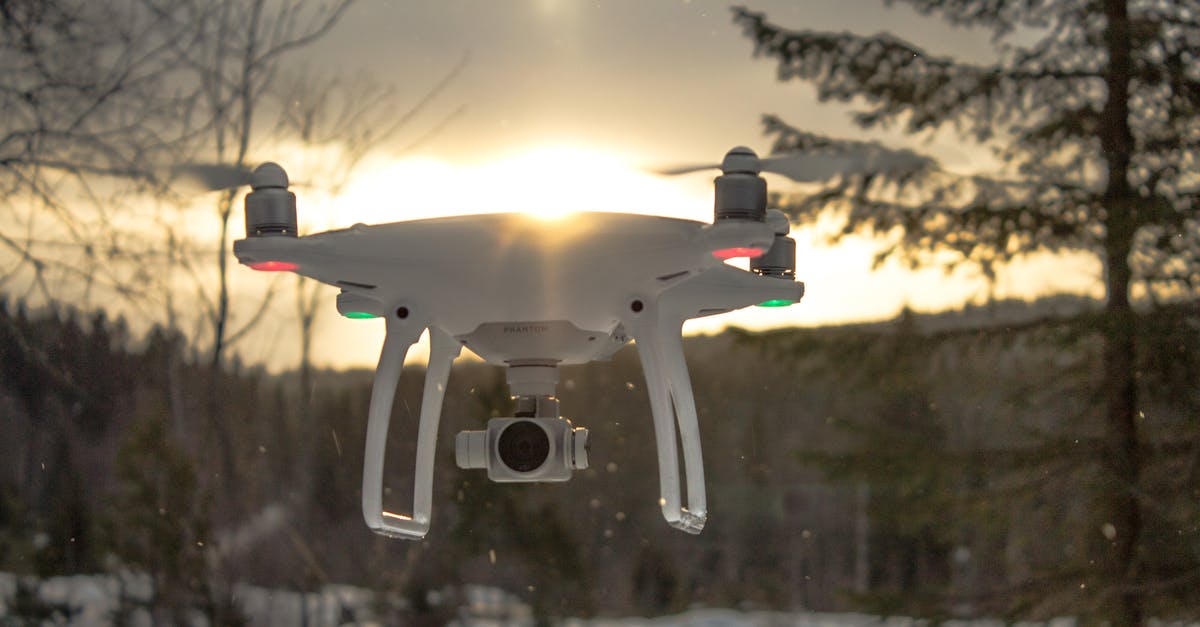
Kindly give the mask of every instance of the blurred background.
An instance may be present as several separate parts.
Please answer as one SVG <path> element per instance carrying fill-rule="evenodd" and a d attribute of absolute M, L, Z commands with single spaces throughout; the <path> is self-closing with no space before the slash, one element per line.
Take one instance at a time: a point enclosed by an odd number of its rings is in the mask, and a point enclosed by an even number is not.
<path fill-rule="evenodd" d="M 682 2 L 263 0 L 0 0 L 0 624 L 642 624 L 639 617 L 708 624 L 864 624 L 889 615 L 925 620 L 1064 621 L 1129 625 L 1200 619 L 1200 10 L 1184 0 L 982 0 Z M 685 343 L 701 424 L 711 515 L 702 536 L 681 535 L 660 520 L 649 405 L 634 346 L 607 362 L 562 368 L 562 414 L 592 431 L 592 465 L 565 485 L 497 485 L 455 467 L 450 435 L 514 412 L 502 371 L 468 355 L 452 371 L 438 451 L 432 532 L 419 544 L 378 538 L 363 525 L 359 504 L 367 405 L 383 324 L 338 317 L 332 289 L 285 273 L 255 273 L 235 263 L 230 243 L 242 237 L 242 190 L 206 192 L 186 175 L 189 163 L 244 167 L 277 160 L 296 183 L 302 234 L 346 226 L 470 213 L 608 211 L 712 220 L 712 173 L 661 176 L 663 168 L 716 161 L 737 144 L 780 156 L 873 155 L 851 168 L 792 177 L 767 174 L 772 205 L 791 217 L 805 301 L 782 309 L 754 308 L 689 323 Z M 408 503 L 423 357 L 415 354 L 402 377 L 388 451 L 387 502 Z"/>

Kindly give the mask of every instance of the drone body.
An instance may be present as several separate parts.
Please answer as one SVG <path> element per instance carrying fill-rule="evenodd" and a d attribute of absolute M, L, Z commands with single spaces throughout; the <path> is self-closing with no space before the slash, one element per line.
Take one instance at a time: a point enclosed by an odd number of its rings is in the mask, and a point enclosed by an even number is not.
<path fill-rule="evenodd" d="M 658 447 L 662 512 L 670 525 L 695 534 L 703 528 L 707 513 L 699 428 L 682 346 L 683 321 L 757 304 L 784 305 L 800 301 L 805 287 L 794 279 L 794 246 L 785 216 L 765 210 L 765 184 L 750 161 L 718 176 L 715 223 L 616 213 L 578 213 L 550 220 L 524 214 L 483 214 L 354 227 L 297 238 L 295 198 L 287 189 L 287 175 L 275 164 L 261 165 L 249 182 L 254 189 L 247 197 L 247 237 L 233 244 L 238 261 L 258 270 L 287 270 L 339 287 L 338 311 L 349 318 L 384 318 L 387 332 L 375 378 L 369 413 L 363 485 L 363 515 L 370 529 L 387 536 L 422 539 L 430 527 L 434 449 L 443 396 L 452 363 L 464 346 L 490 363 L 507 366 L 510 391 L 517 401 L 517 416 L 490 421 L 486 431 L 460 433 L 455 444 L 460 468 L 485 468 L 493 481 L 566 481 L 573 470 L 587 467 L 587 431 L 559 418 L 555 390 L 558 366 L 606 359 L 631 340 L 636 342 L 646 378 Z M 386 438 L 397 381 L 407 352 L 426 329 L 430 337 L 430 354 L 419 418 L 413 511 L 406 515 L 382 509 L 382 477 Z M 749 272 L 729 265 L 725 258 L 753 256 Z M 687 504 L 681 501 L 679 447 L 686 472 Z M 725 161 L 746 162 L 746 149 L 735 149 Z"/>

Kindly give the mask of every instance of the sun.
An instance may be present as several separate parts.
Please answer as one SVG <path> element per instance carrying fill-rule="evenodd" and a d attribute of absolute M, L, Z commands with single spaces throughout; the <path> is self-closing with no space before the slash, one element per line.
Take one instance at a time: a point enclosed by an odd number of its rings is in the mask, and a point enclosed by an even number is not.
<path fill-rule="evenodd" d="M 711 212 L 711 184 L 705 180 L 666 179 L 641 169 L 633 157 L 580 145 L 556 144 L 527 148 L 496 159 L 469 163 L 457 163 L 428 157 L 408 158 L 377 162 L 366 167 L 337 200 L 333 226 L 346 226 L 358 222 L 369 224 L 444 216 L 504 212 L 522 212 L 550 220 L 562 219 L 581 211 L 623 212 L 705 220 Z"/>

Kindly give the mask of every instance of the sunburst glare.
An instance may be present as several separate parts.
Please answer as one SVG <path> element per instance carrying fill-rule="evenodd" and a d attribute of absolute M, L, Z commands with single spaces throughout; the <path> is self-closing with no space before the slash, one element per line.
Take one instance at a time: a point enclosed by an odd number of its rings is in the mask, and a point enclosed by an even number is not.
<path fill-rule="evenodd" d="M 497 160 L 462 164 L 418 157 L 371 164 L 347 188 L 337 203 L 336 226 L 346 226 L 356 222 L 375 223 L 453 215 L 504 212 L 524 212 L 552 219 L 580 211 L 598 211 L 648 214 L 699 220 L 711 219 L 711 183 L 703 177 L 669 181 L 636 167 L 634 158 L 594 149 L 559 145 L 527 149 Z"/>

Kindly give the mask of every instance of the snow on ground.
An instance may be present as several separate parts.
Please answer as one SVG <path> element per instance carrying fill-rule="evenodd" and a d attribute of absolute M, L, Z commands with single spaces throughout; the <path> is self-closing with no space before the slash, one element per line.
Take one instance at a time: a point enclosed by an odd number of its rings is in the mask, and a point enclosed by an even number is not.
<path fill-rule="evenodd" d="M 146 608 L 153 596 L 151 577 L 141 574 L 63 576 L 44 579 L 0 573 L 0 624 L 15 613 L 19 604 L 29 609 L 32 602 L 41 615 L 48 616 L 42 625 L 99 626 L 112 624 L 114 612 L 124 610 L 129 625 L 152 625 L 151 617 Z M 367 589 L 343 585 L 327 585 L 317 592 L 300 592 L 240 584 L 234 586 L 234 597 L 251 627 L 269 627 L 304 624 L 314 627 L 380 624 L 375 615 L 376 595 Z M 883 617 L 850 613 L 750 612 L 720 609 L 692 609 L 680 614 L 653 618 L 611 618 L 567 619 L 559 623 L 560 627 L 925 627 L 930 622 L 902 617 Z M 437 595 L 429 600 L 434 604 L 453 602 L 458 603 L 456 627 L 532 627 L 535 621 L 530 607 L 508 591 L 477 585 L 467 585 L 454 592 Z M 941 622 L 941 627 L 1007 627 L 1003 621 L 978 619 Z M 1058 618 L 1045 623 L 1029 622 L 1014 623 L 1011 627 L 1077 627 L 1075 618 Z M 1150 627 L 1200 627 L 1200 623 L 1150 621 Z M 392 598 L 386 603 L 400 608 L 401 600 Z M 205 623 L 197 616 L 197 626 Z"/>
<path fill-rule="evenodd" d="M 746 612 L 718 609 L 692 609 L 680 614 L 653 618 L 617 618 L 569 619 L 560 623 L 560 627 L 923 627 L 934 624 L 928 621 L 904 617 L 884 617 L 851 613 L 765 612 Z M 952 620 L 936 623 L 940 627 L 1008 627 L 1004 621 L 992 619 L 974 619 L 970 620 Z M 1011 627 L 1076 627 L 1077 621 L 1073 618 L 1058 618 L 1045 622 L 1013 622 Z M 1151 619 L 1148 623 L 1149 627 L 1200 627 L 1200 623 L 1166 623 Z M 478 627 L 479 623 L 469 623 L 466 627 Z"/>
<path fill-rule="evenodd" d="M 374 593 L 366 589 L 343 585 L 326 585 L 316 592 L 305 592 L 271 589 L 243 584 L 236 584 L 233 591 L 236 602 L 250 624 L 256 627 L 283 627 L 302 624 L 317 627 L 351 624 L 371 624 L 373 617 Z"/>
<path fill-rule="evenodd" d="M 903 617 L 883 617 L 851 613 L 746 612 L 721 609 L 694 609 L 677 615 L 652 618 L 588 619 L 571 619 L 563 623 L 562 627 L 921 627 L 930 624 L 926 621 Z M 1003 621 L 975 620 L 941 624 L 957 627 L 1006 627 Z M 1044 624 L 1035 622 L 1027 627 L 1075 627 L 1075 621 L 1067 619 Z"/>

